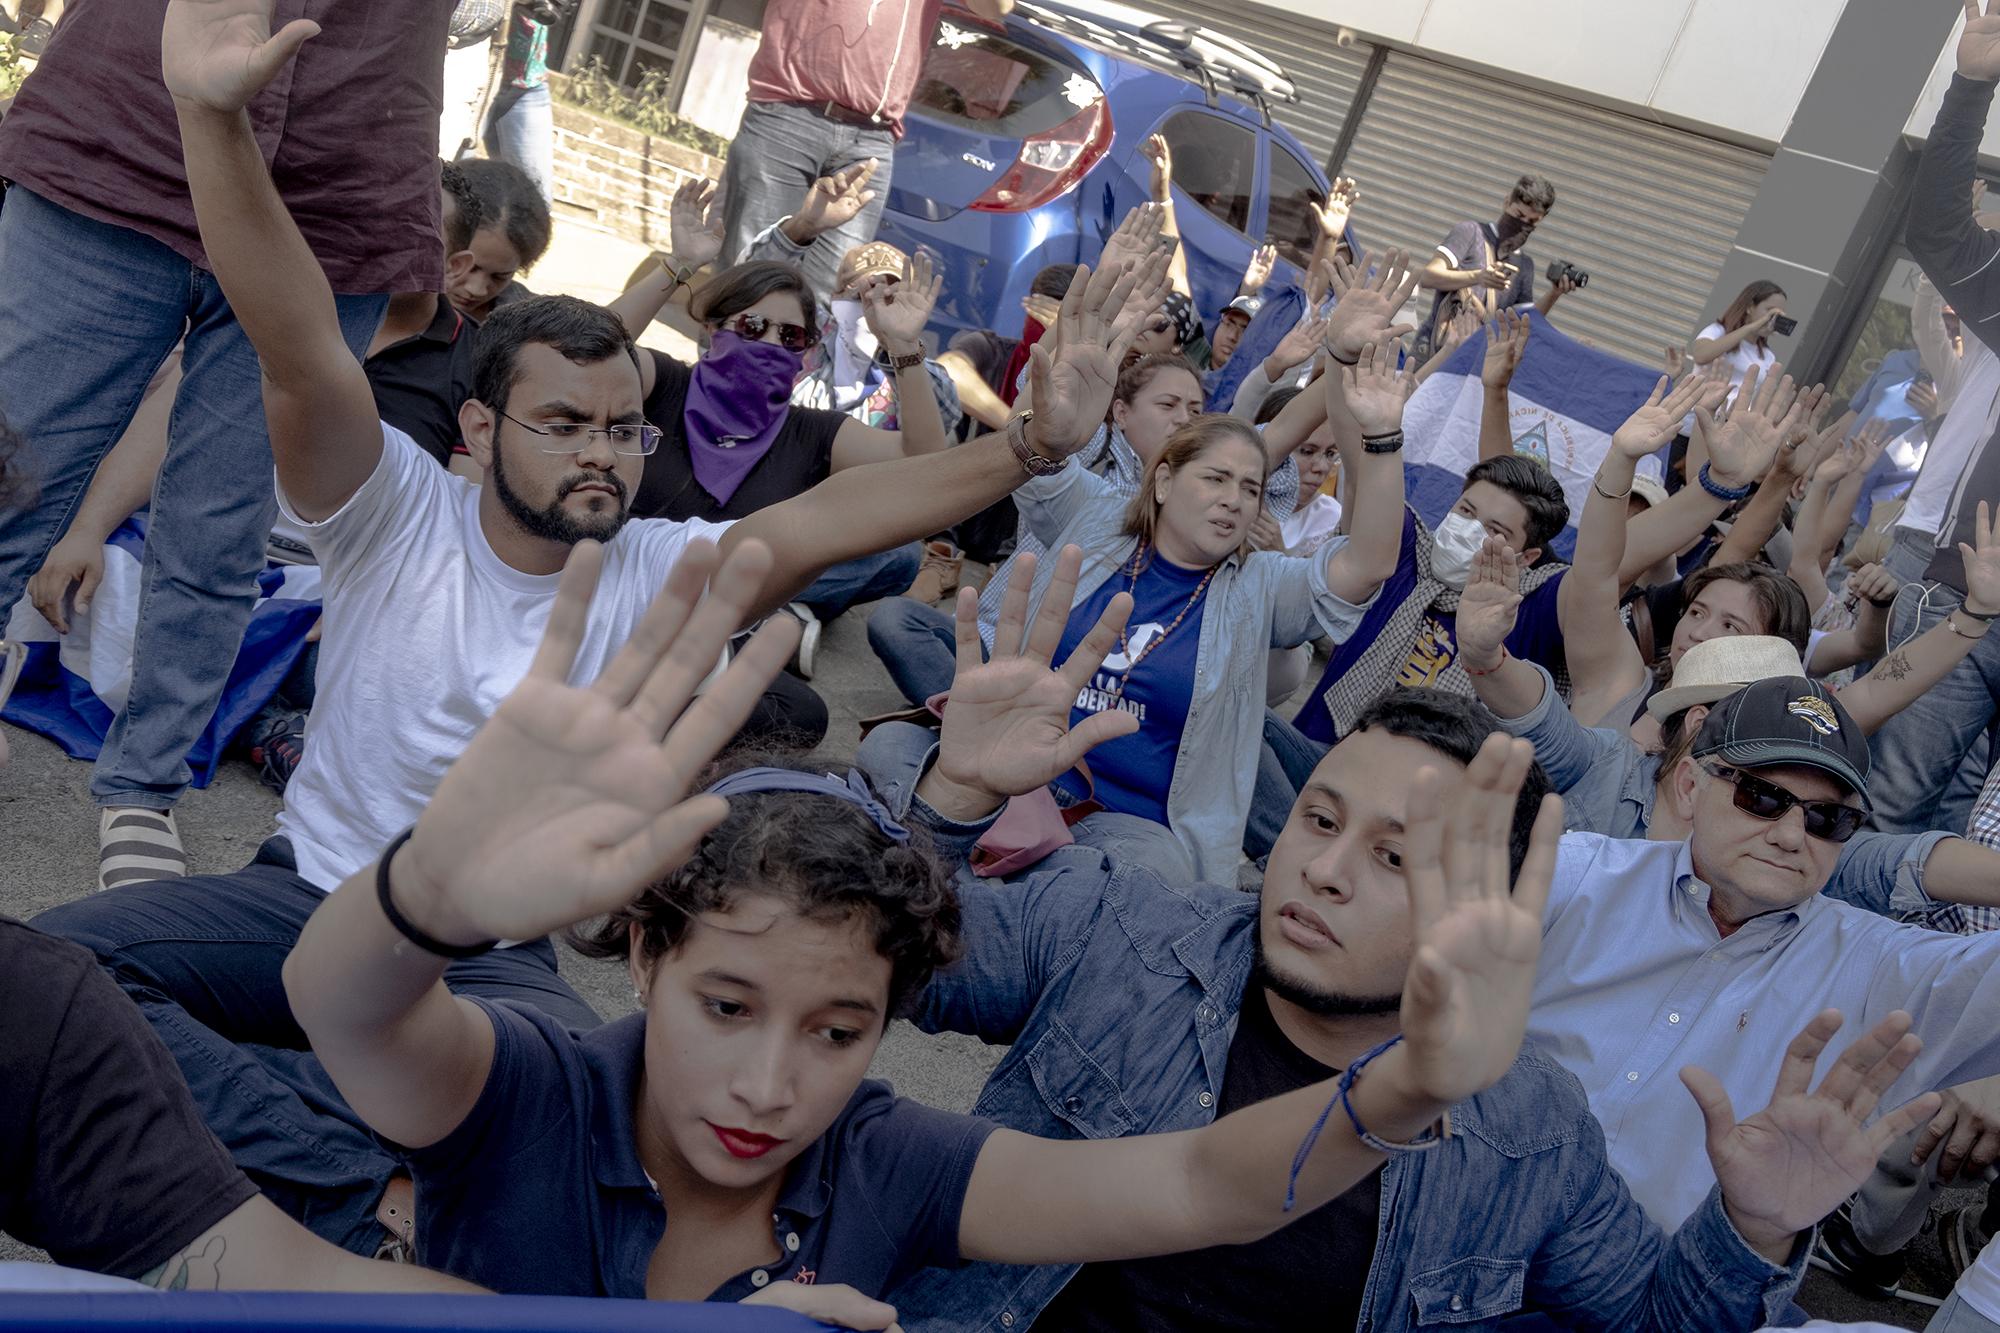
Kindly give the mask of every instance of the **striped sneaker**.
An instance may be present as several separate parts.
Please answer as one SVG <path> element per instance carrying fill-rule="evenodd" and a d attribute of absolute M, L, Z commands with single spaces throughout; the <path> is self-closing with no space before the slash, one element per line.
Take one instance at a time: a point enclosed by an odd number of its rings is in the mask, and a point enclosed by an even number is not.
<path fill-rule="evenodd" d="M 100 863 L 98 883 L 99 891 L 157 879 L 184 877 L 188 872 L 188 863 L 172 810 L 109 807 L 100 811 Z"/>

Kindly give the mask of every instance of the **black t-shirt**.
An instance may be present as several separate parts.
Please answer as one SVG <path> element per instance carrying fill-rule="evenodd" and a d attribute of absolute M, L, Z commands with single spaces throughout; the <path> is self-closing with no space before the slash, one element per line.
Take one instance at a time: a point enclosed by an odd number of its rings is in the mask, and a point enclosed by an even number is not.
<path fill-rule="evenodd" d="M 423 451 L 446 466 L 461 443 L 458 409 L 472 393 L 477 324 L 457 311 L 440 296 L 436 315 L 426 331 L 386 347 L 363 363 L 382 420 L 410 435 Z"/>
<path fill-rule="evenodd" d="M 60 1265 L 136 1278 L 160 1265 L 258 1192 L 202 1121 L 177 1067 L 138 1009 L 82 949 L 0 916 L 0 1165 L 0 1231 L 46 1250 Z"/>
<path fill-rule="evenodd" d="M 1379 1223 L 1380 1169 L 1344 1194 L 1261 1241 L 1142 1260 L 1085 1265 L 1034 1324 L 1037 1333 L 1257 1333 L 1286 1328 L 1351 1329 L 1357 1326 Z M 1260 986 L 1252 980 L 1228 1055 L 1219 1115 L 1331 1078 L 1338 1073 L 1303 1054 L 1278 1030 Z"/>
<path fill-rule="evenodd" d="M 692 371 L 690 367 L 658 352 L 642 348 L 641 354 L 652 357 L 656 382 L 644 405 L 646 419 L 664 432 L 656 452 L 645 459 L 645 469 L 630 511 L 636 517 L 719 521 L 742 518 L 768 506 L 797 496 L 830 476 L 834 437 L 849 419 L 844 413 L 792 406 L 767 453 L 754 466 L 727 503 L 719 502 L 696 481 L 683 421 Z"/>

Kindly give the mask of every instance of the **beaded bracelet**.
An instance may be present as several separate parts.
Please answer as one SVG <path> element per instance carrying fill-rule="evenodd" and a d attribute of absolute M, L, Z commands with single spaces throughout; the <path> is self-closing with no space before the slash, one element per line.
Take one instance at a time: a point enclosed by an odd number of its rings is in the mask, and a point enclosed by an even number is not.
<path fill-rule="evenodd" d="M 413 828 L 402 832 L 392 841 L 378 860 L 376 882 L 378 903 L 390 924 L 407 940 L 425 952 L 448 959 L 465 959 L 485 954 L 497 946 L 498 940 L 467 946 L 451 945 L 436 939 L 414 925 L 395 906 L 390 887 L 390 867 L 395 855 L 411 839 Z"/>
<path fill-rule="evenodd" d="M 1725 487 L 1712 479 L 1709 463 L 1704 462 L 1698 473 L 1698 482 L 1708 494 L 1718 499 L 1730 502 L 1738 501 L 1748 496 L 1753 488 L 1748 483 L 1738 488 Z"/>

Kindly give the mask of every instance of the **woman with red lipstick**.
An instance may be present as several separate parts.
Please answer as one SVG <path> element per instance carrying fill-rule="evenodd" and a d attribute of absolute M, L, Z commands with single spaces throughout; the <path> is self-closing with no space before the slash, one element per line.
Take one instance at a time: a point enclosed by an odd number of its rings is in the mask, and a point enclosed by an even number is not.
<path fill-rule="evenodd" d="M 1259 1238 L 1353 1186 L 1384 1160 L 1450 1132 L 1444 1108 L 1496 1081 L 1513 1063 L 1524 1029 L 1562 812 L 1548 801 L 1511 892 L 1505 847 L 1530 754 L 1525 744 L 1488 746 L 1446 828 L 1434 780 L 1413 796 L 1405 859 L 1417 939 L 1398 1037 L 1333 1079 L 1239 1110 L 1198 1131 L 1102 1141 L 1040 1139 L 903 1101 L 863 1076 L 897 1003 L 956 952 L 957 903 L 935 857 L 861 782 L 775 768 L 739 769 L 692 798 L 689 787 L 788 656 L 797 631 L 781 618 L 759 631 L 718 680 L 694 693 L 757 594 L 769 553 L 747 542 L 719 567 L 713 549 L 691 548 L 628 645 L 593 684 L 568 684 L 601 555 L 586 542 L 571 561 L 534 668 L 446 776 L 418 824 L 315 914 L 285 968 L 290 1003 L 343 1097 L 378 1134 L 407 1147 L 415 1179 L 418 1260 L 511 1292 L 773 1302 L 864 1330 L 891 1326 L 895 1311 L 872 1299 L 921 1265 L 1070 1263 L 1172 1252 Z M 457 999 L 441 983 L 449 959 L 610 914 L 590 939 L 625 952 L 643 1012 L 580 1035 L 523 1008 Z M 1081 562 L 1074 550 L 1061 556 L 1030 626 L 1025 585 L 1010 594 L 986 688 L 1073 694 L 1118 640 L 1130 603 L 1117 596 L 1060 671 L 1050 670 Z M 1047 743 L 1072 760 L 1113 729 L 1096 717 Z M 962 652 L 978 653 L 968 614 Z"/>

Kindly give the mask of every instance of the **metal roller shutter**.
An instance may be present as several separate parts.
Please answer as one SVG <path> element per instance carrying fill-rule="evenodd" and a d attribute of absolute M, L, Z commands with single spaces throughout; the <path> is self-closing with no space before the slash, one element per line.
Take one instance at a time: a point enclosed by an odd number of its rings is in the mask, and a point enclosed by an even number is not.
<path fill-rule="evenodd" d="M 1336 27 L 1246 0 L 1171 0 L 1150 6 L 1154 12 L 1172 20 L 1197 23 L 1242 42 L 1280 64 L 1295 83 L 1300 99 L 1297 103 L 1273 105 L 1273 118 L 1306 145 L 1316 163 L 1324 167 L 1344 126 L 1373 48 L 1363 42 L 1346 49 L 1335 44 Z"/>
<path fill-rule="evenodd" d="M 1357 179 L 1361 193 L 1354 223 L 1371 246 L 1401 246 L 1426 259 L 1458 220 L 1496 218 L 1513 181 L 1525 170 L 1547 176 L 1557 187 L 1557 205 L 1527 247 L 1537 264 L 1537 296 L 1551 261 L 1566 259 L 1590 273 L 1590 286 L 1562 300 L 1556 319 L 1564 331 L 1613 352 L 1653 366 L 1666 343 L 1683 344 L 1716 314 L 1703 306 L 1769 166 L 1769 155 L 1394 51 L 1387 58 L 1340 171 Z"/>

